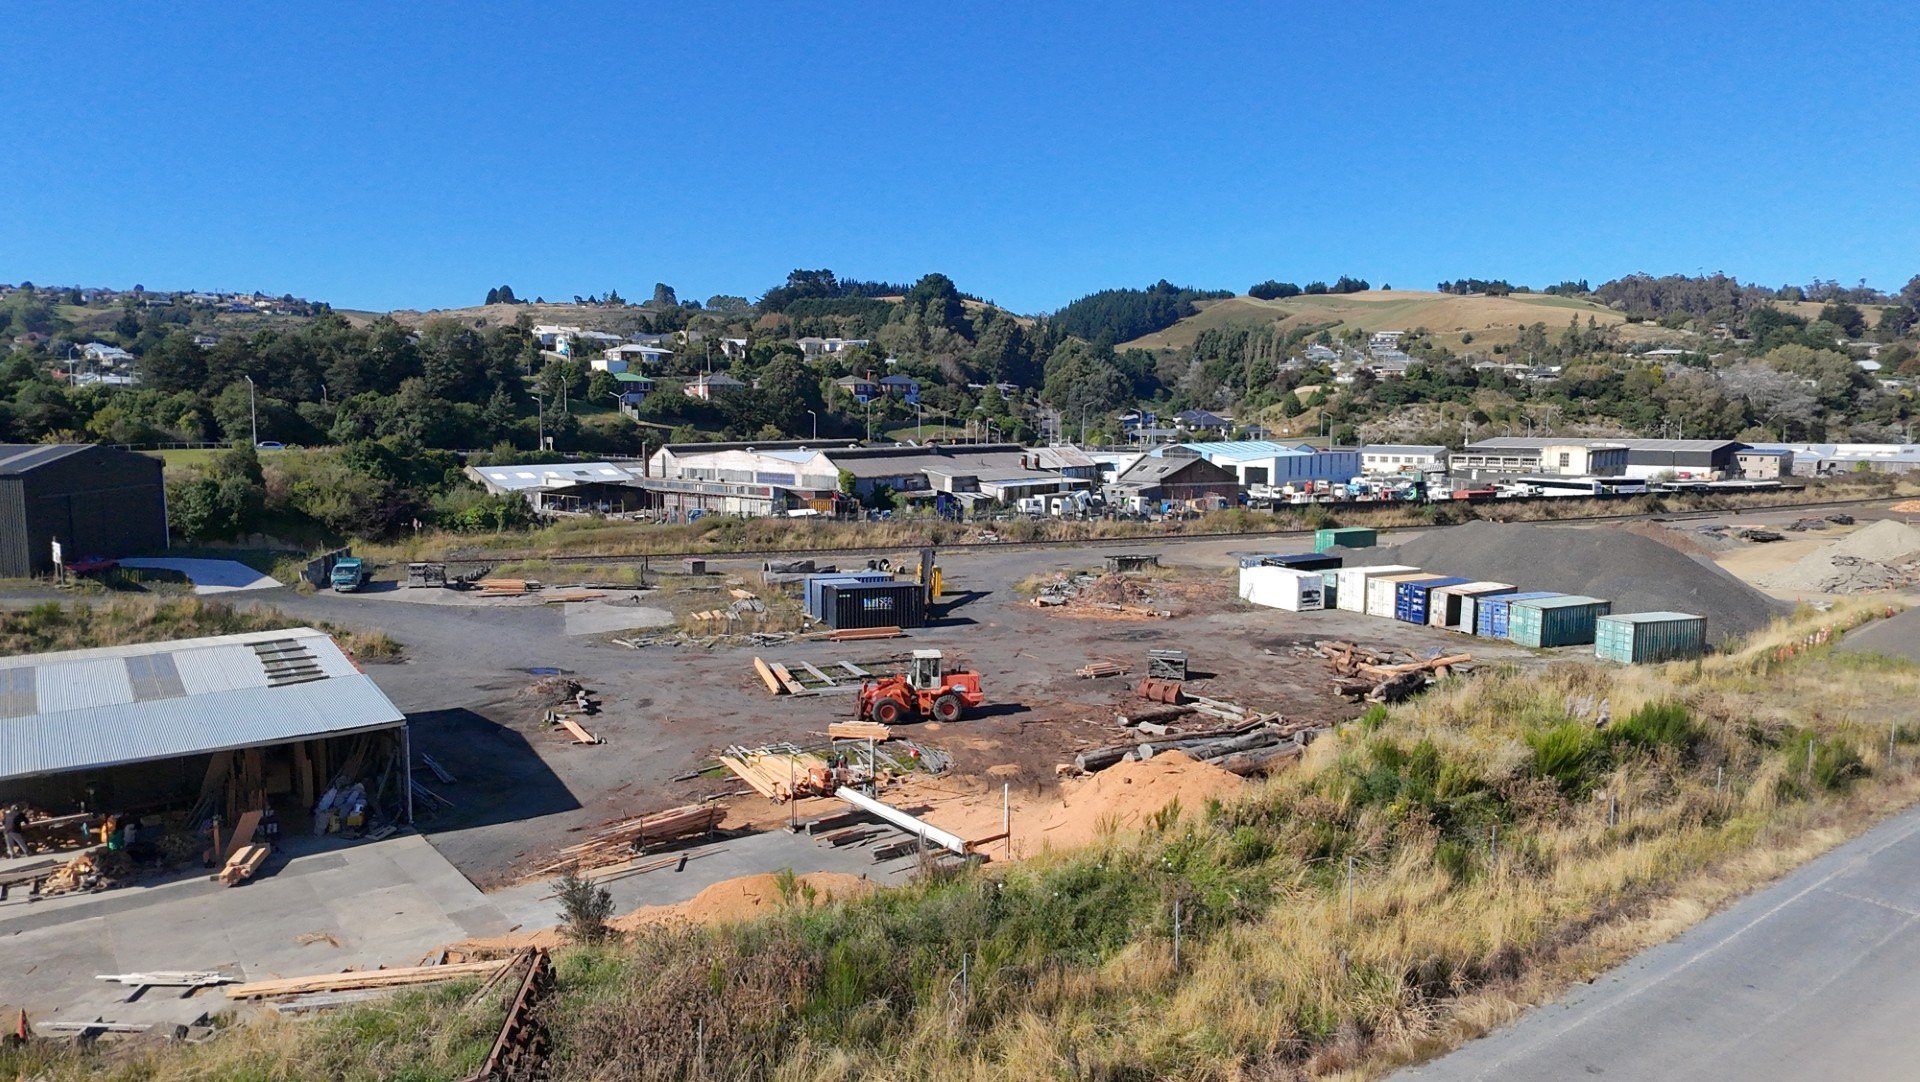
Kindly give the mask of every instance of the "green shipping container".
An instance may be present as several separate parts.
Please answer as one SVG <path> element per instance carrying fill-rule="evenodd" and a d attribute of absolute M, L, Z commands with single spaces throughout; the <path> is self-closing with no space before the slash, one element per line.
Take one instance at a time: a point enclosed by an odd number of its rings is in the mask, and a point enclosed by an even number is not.
<path fill-rule="evenodd" d="M 1371 528 L 1353 527 L 1329 528 L 1317 530 L 1315 536 L 1315 552 L 1324 552 L 1333 547 L 1361 548 L 1374 547 L 1377 543 L 1377 531 Z"/>
<path fill-rule="evenodd" d="M 1596 622 L 1595 645 L 1596 657 L 1629 664 L 1658 662 L 1696 657 L 1704 652 L 1706 644 L 1706 620 L 1704 616 L 1672 612 L 1652 612 L 1602 616 Z"/>
<path fill-rule="evenodd" d="M 1513 602 L 1509 610 L 1509 640 L 1531 648 L 1551 648 L 1594 643 L 1597 619 L 1610 613 L 1611 602 L 1577 595 Z"/>

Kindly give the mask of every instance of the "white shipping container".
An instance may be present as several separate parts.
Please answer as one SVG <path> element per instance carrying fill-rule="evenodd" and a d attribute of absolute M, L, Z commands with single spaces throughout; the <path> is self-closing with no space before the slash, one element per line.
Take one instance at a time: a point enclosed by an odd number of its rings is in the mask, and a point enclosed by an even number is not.
<path fill-rule="evenodd" d="M 1439 574 L 1422 572 L 1412 572 L 1370 578 L 1367 582 L 1366 614 L 1385 619 L 1395 619 L 1396 588 L 1400 583 L 1408 581 L 1441 579 L 1447 577 Z"/>
<path fill-rule="evenodd" d="M 1301 571 L 1285 567 L 1263 566 L 1240 569 L 1239 592 L 1240 598 L 1253 604 L 1293 611 L 1314 611 L 1324 608 L 1324 579 L 1320 571 Z"/>
<path fill-rule="evenodd" d="M 1342 568 L 1336 572 L 1336 608 L 1354 612 L 1367 612 L 1368 583 L 1378 577 L 1419 572 L 1418 568 L 1407 565 L 1384 565 L 1380 566 Z"/>
<path fill-rule="evenodd" d="M 1512 584 L 1487 581 L 1482 581 L 1434 589 L 1429 602 L 1428 625 L 1472 633 L 1474 626 L 1474 600 L 1483 596 L 1492 596 L 1516 592 L 1517 588 Z"/>

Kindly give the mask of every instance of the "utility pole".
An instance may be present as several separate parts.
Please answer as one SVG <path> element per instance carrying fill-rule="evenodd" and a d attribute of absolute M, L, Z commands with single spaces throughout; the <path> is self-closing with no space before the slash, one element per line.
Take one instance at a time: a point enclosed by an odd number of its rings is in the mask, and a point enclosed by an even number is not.
<path fill-rule="evenodd" d="M 255 383 L 250 375 L 244 375 L 249 385 L 249 398 L 250 426 L 253 446 L 258 447 L 257 413 L 255 391 Z"/>

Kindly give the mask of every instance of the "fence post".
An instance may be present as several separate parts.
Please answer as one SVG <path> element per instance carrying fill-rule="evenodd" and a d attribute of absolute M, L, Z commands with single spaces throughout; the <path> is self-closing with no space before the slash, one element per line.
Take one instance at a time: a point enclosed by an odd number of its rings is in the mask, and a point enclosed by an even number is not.
<path fill-rule="evenodd" d="M 1176 972 L 1180 970 L 1181 960 L 1182 930 L 1182 904 L 1180 899 L 1176 898 L 1173 909 L 1173 965 Z"/>

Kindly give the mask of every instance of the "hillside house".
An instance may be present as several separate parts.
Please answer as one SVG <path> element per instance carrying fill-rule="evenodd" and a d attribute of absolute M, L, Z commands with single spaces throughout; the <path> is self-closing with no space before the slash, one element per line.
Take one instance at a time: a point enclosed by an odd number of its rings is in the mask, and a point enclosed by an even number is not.
<path fill-rule="evenodd" d="M 804 356 L 809 358 L 836 355 L 851 349 L 864 347 L 870 344 L 870 340 L 858 339 L 803 337 L 796 341 Z"/>
<path fill-rule="evenodd" d="M 891 397 L 898 397 L 909 403 L 918 403 L 921 387 L 918 380 L 902 375 L 887 375 L 878 381 L 882 393 Z"/>
<path fill-rule="evenodd" d="M 745 383 L 724 373 L 707 373 L 696 377 L 683 385 L 683 392 L 687 397 L 708 400 L 746 388 Z"/>
<path fill-rule="evenodd" d="M 864 404 L 880 397 L 882 393 L 881 385 L 875 381 L 864 377 L 850 375 L 835 380 L 835 386 L 858 401 Z"/>

